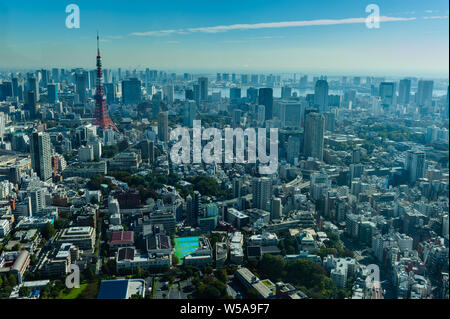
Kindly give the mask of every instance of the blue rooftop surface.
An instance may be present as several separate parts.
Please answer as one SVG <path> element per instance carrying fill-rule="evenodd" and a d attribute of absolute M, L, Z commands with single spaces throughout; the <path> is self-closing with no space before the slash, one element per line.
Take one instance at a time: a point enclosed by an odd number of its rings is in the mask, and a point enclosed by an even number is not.
<path fill-rule="evenodd" d="M 100 290 L 98 294 L 97 299 L 126 299 L 128 286 L 128 280 L 105 280 L 103 281 L 102 281 L 100 286 Z"/>

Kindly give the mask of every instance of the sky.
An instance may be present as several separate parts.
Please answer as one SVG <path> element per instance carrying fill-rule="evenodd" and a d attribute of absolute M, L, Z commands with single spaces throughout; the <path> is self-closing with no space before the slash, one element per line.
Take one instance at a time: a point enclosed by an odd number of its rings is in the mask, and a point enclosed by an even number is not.
<path fill-rule="evenodd" d="M 275 72 L 339 75 L 381 75 L 449 78 L 449 5 L 447 0 L 390 0 L 386 1 L 334 0 L 228 0 L 224 1 L 212 0 L 140 0 L 115 1 L 111 0 L 46 0 L 0 0 L 0 68 L 82 67 L 95 68 L 96 45 L 96 31 L 100 32 L 104 68 L 151 68 L 185 72 Z M 66 28 L 66 6 L 70 4 L 77 4 L 80 10 L 80 28 Z M 370 4 L 379 5 L 381 20 L 379 28 L 367 28 L 365 21 L 368 15 L 365 7 Z"/>

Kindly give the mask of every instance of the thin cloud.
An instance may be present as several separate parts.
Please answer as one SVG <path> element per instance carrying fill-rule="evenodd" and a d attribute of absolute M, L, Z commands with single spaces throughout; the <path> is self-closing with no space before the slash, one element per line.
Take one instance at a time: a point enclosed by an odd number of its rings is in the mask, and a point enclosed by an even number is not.
<path fill-rule="evenodd" d="M 164 30 L 141 32 L 136 32 L 129 34 L 135 36 L 165 36 L 173 34 L 202 33 L 221 33 L 229 31 L 238 30 L 270 29 L 275 28 L 299 27 L 312 26 L 323 26 L 336 25 L 353 24 L 366 23 L 367 18 L 348 18 L 346 19 L 328 19 L 312 20 L 298 21 L 276 22 L 267 23 L 247 24 L 221 25 L 218 26 L 191 28 L 174 30 Z M 416 17 L 396 17 L 380 16 L 380 22 L 386 22 L 407 21 L 416 20 Z"/>
<path fill-rule="evenodd" d="M 121 39 L 124 37 L 121 35 L 115 35 L 117 36 L 109 35 L 111 36 L 107 36 L 107 38 L 112 39 Z"/>
<path fill-rule="evenodd" d="M 446 16 L 427 16 L 423 17 L 423 19 L 447 19 L 450 17 Z"/>
<path fill-rule="evenodd" d="M 186 32 L 181 29 L 177 30 L 163 30 L 155 31 L 139 32 L 135 32 L 130 34 L 130 35 L 137 36 L 166 36 L 172 34 L 185 34 Z"/>

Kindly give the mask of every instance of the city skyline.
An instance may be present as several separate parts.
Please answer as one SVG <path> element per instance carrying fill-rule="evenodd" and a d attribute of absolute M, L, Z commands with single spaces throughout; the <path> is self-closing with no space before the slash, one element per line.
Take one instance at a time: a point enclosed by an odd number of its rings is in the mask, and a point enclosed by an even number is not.
<path fill-rule="evenodd" d="M 291 1 L 263 2 L 248 1 L 244 3 L 230 2 L 226 4 L 208 3 L 201 1 L 187 3 L 175 2 L 172 7 L 159 3 L 130 3 L 125 6 L 115 3 L 77 1 L 80 11 L 80 29 L 69 29 L 65 27 L 67 3 L 48 1 L 30 11 L 27 0 L 17 4 L 0 2 L 0 19 L 3 31 L 0 35 L 0 44 L 4 49 L 0 54 L 1 68 L 70 67 L 93 67 L 91 51 L 95 50 L 95 33 L 99 29 L 102 40 L 102 47 L 106 54 L 104 60 L 105 68 L 163 68 L 169 71 L 202 72 L 222 71 L 247 72 L 296 72 L 335 75 L 361 75 L 374 76 L 388 74 L 394 76 L 448 77 L 448 3 L 443 1 L 428 3 L 414 1 L 406 3 L 381 1 L 376 3 L 380 8 L 381 24 L 379 29 L 368 29 L 365 24 L 367 1 L 358 3 L 346 1 L 336 4 L 329 1 L 320 1 L 316 4 L 295 3 Z"/>

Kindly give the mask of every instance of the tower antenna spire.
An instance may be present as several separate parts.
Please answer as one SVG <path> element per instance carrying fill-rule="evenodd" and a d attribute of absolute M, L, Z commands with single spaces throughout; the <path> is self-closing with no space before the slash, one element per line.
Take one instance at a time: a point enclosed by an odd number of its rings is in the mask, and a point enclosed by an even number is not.
<path fill-rule="evenodd" d="M 98 56 L 100 56 L 99 40 L 99 33 L 97 30 L 97 46 Z"/>

